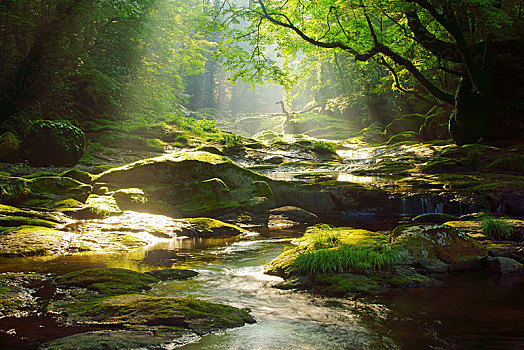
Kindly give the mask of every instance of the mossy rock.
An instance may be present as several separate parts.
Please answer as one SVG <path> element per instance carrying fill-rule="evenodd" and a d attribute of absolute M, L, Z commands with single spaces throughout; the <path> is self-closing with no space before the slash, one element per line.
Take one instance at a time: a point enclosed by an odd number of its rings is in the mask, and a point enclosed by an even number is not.
<path fill-rule="evenodd" d="M 85 184 L 90 184 L 92 180 L 93 175 L 92 175 L 87 172 L 76 169 L 70 169 L 60 174 L 61 177 L 68 177 L 76 180 Z"/>
<path fill-rule="evenodd" d="M 144 205 L 148 200 L 143 190 L 138 188 L 125 188 L 127 189 L 122 189 L 115 191 L 112 196 L 118 207 L 124 210 L 128 210 L 135 209 L 140 206 Z"/>
<path fill-rule="evenodd" d="M 324 295 L 329 296 L 342 297 L 349 294 L 362 293 L 368 294 L 371 293 L 383 292 L 387 290 L 383 282 L 378 276 L 370 276 L 346 273 L 345 274 L 325 275 L 316 275 L 312 281 L 312 291 Z"/>
<path fill-rule="evenodd" d="M 67 248 L 67 243 L 64 232 L 45 227 L 33 226 L 19 226 L 21 227 L 4 228 L 0 237 L 0 256 L 5 256 L 9 257 L 18 256 L 28 256 L 43 255 L 64 252 Z"/>
<path fill-rule="evenodd" d="M 58 121 L 41 120 L 31 123 L 21 144 L 21 151 L 23 158 L 28 160 L 33 166 L 46 166 L 50 165 L 61 166 L 72 166 L 78 163 L 83 154 L 86 141 L 84 133 L 77 127 L 65 121 Z"/>
<path fill-rule="evenodd" d="M 43 176 L 27 181 L 26 184 L 27 188 L 34 194 L 45 194 L 52 195 L 53 199 L 61 199 L 72 198 L 84 203 L 89 196 L 92 190 L 91 186 L 80 182 L 71 178 L 67 177 Z"/>
<path fill-rule="evenodd" d="M 9 132 L 7 132 L 0 135 L 0 162 L 5 162 L 10 163 L 15 162 L 18 160 L 20 149 L 20 143 L 16 136 Z"/>
<path fill-rule="evenodd" d="M 36 219 L 56 223 L 63 221 L 61 217 L 55 213 L 49 213 L 38 211 L 33 210 L 21 209 L 16 207 L 5 205 L 0 205 L 0 215 L 5 216 L 22 217 L 32 219 Z"/>
<path fill-rule="evenodd" d="M 458 220 L 456 219 L 458 218 L 452 215 L 439 213 L 431 213 L 429 214 L 418 215 L 412 219 L 414 222 L 421 223 L 428 223 L 441 224 L 450 221 Z"/>
<path fill-rule="evenodd" d="M 301 208 L 293 206 L 286 206 L 284 207 L 275 208 L 270 210 L 270 216 L 268 222 L 268 227 L 271 229 L 288 229 L 300 226 L 307 225 L 314 225 L 320 223 L 320 219 L 316 215 L 305 210 Z"/>
<path fill-rule="evenodd" d="M 154 337 L 151 331 L 147 330 L 111 330 L 93 331 L 76 334 L 48 342 L 39 347 L 40 350 L 62 350 L 66 349 L 85 350 L 98 350 L 102 349 L 109 350 L 134 349 L 160 349 L 166 344 L 176 343 L 178 339 L 183 344 L 187 339 L 186 332 L 175 328 L 177 327 L 166 327 L 167 329 L 156 330 Z"/>
<path fill-rule="evenodd" d="M 189 330 L 201 334 L 216 330 L 242 326 L 247 323 L 255 323 L 254 319 L 247 311 L 229 306 L 188 298 L 156 297 L 137 294 L 129 294 L 127 295 L 119 295 L 87 302 L 85 304 L 75 305 L 70 311 L 77 324 L 117 324 L 130 328 L 135 328 L 139 326 L 158 327 L 176 327 Z"/>
<path fill-rule="evenodd" d="M 64 231 L 38 226 L 31 226 L 25 225 L 17 227 L 6 227 L 0 228 L 0 256 L 14 257 L 17 256 L 33 256 L 74 253 L 89 251 L 111 252 L 122 251 L 129 251 L 145 245 L 148 243 L 142 239 L 122 232 L 103 232 L 96 230 L 79 234 L 75 232 Z"/>
<path fill-rule="evenodd" d="M 407 175 L 412 172 L 414 167 L 413 164 L 399 161 L 392 162 L 388 161 L 385 161 L 378 163 L 367 168 L 352 172 L 356 175 Z"/>
<path fill-rule="evenodd" d="M 27 217 L 21 216 L 0 216 L 0 227 L 17 227 L 25 225 L 34 226 L 38 226 L 48 228 L 54 228 L 58 226 L 57 222 L 53 222 L 36 218 Z"/>
<path fill-rule="evenodd" d="M 103 196 L 92 194 L 91 193 L 84 204 L 79 207 L 72 207 L 56 208 L 59 210 L 63 212 L 63 213 L 76 219 L 94 219 L 117 215 L 121 214 L 122 212 L 114 198 L 111 196 Z"/>
<path fill-rule="evenodd" d="M 487 255 L 487 250 L 481 243 L 470 237 L 466 234 L 452 227 L 443 225 L 417 224 L 397 226 L 391 235 L 392 247 L 398 250 L 402 263 L 407 264 L 430 264 L 435 261 L 440 262 L 459 268 L 462 266 L 468 266 L 469 262 L 473 267 L 482 258 Z"/>
<path fill-rule="evenodd" d="M 198 147 L 195 151 L 199 151 L 206 152 L 222 156 L 224 155 L 222 151 L 218 148 L 214 146 L 208 145 L 204 146 L 202 146 Z"/>
<path fill-rule="evenodd" d="M 181 234 L 194 237 L 231 237 L 240 235 L 245 233 L 245 230 L 235 225 L 230 224 L 217 220 L 209 218 L 190 218 L 181 220 L 189 225 L 182 228 Z"/>
<path fill-rule="evenodd" d="M 209 193 L 216 190 L 218 184 L 217 179 L 226 186 L 221 186 L 224 192 L 230 189 L 231 202 L 240 203 L 249 201 L 257 191 L 252 182 L 261 181 L 271 182 L 271 180 L 249 170 L 244 169 L 236 165 L 225 157 L 205 152 L 185 152 L 177 154 L 173 154 L 152 158 L 129 164 L 123 167 L 112 169 L 99 175 L 95 180 L 100 182 L 113 183 L 120 187 L 137 187 L 143 189 L 148 186 L 155 186 L 159 187 L 158 196 L 153 195 L 152 199 L 165 201 L 169 204 L 175 206 L 179 203 L 181 198 L 179 194 L 181 189 L 205 191 Z M 168 197 L 175 193 L 173 200 L 159 198 L 163 192 Z M 208 183 L 212 188 L 206 189 L 201 187 L 209 180 L 214 180 Z M 173 189 L 167 194 L 165 186 L 169 186 Z"/>
<path fill-rule="evenodd" d="M 138 292 L 151 289 L 151 284 L 158 283 L 159 279 L 153 276 L 129 270 L 116 268 L 96 268 L 72 272 L 58 277 L 54 280 L 59 286 L 70 287 L 72 286 L 85 288 L 96 291 L 105 295 L 112 295 L 132 293 Z"/>
<path fill-rule="evenodd" d="M 82 208 L 84 204 L 81 202 L 71 198 L 69 199 L 62 200 L 56 202 L 51 205 L 51 208 L 60 211 L 76 208 Z"/>

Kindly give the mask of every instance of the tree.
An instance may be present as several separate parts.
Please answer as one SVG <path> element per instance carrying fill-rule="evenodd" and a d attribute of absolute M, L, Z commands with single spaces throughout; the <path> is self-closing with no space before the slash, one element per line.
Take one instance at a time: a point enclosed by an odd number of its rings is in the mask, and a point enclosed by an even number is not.
<path fill-rule="evenodd" d="M 450 131 L 456 142 L 460 144 L 504 138 L 509 136 L 522 137 L 523 124 L 521 115 L 523 96 L 520 87 L 524 70 L 522 66 L 522 23 L 518 2 L 494 0 L 365 0 L 352 1 L 340 0 L 302 1 L 256 0 L 248 6 L 231 9 L 231 13 L 251 21 L 252 26 L 244 31 L 243 37 L 250 37 L 251 42 L 263 43 L 262 35 L 270 36 L 283 53 L 317 47 L 345 52 L 351 55 L 358 61 L 376 60 L 389 70 L 394 77 L 397 88 L 406 93 L 415 91 L 403 87 L 405 71 L 436 100 L 455 106 L 455 111 L 450 120 Z"/>

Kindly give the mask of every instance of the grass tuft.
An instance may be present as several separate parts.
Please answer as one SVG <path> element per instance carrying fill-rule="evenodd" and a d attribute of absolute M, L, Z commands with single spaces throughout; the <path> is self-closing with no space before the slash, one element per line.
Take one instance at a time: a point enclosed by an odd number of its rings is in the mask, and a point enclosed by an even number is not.
<path fill-rule="evenodd" d="M 366 247 L 342 246 L 337 248 L 327 248 L 316 250 L 303 252 L 297 257 L 293 267 L 293 273 L 301 275 L 314 275 L 320 273 L 335 273 L 372 271 L 384 270 L 391 267 L 399 254 L 388 246 L 376 247 Z"/>
<path fill-rule="evenodd" d="M 307 229 L 304 235 L 300 240 L 309 246 L 318 247 L 334 247 L 339 245 L 342 243 L 341 236 L 341 231 L 337 230 L 331 226 L 326 224 L 321 224 L 307 228 Z"/>
<path fill-rule="evenodd" d="M 495 218 L 491 216 L 487 216 L 482 219 L 481 227 L 484 234 L 493 239 L 498 240 L 506 240 L 510 238 L 513 232 L 513 227 L 507 222 L 503 219 Z"/>

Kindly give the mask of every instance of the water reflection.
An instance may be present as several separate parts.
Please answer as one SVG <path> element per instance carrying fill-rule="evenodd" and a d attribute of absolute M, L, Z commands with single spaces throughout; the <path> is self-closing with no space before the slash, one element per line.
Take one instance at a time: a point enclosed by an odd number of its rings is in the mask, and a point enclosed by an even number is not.
<path fill-rule="evenodd" d="M 368 184 L 389 181 L 391 181 L 392 177 L 382 176 L 358 176 L 346 171 L 339 171 L 325 170 L 327 171 L 297 172 L 269 172 L 265 174 L 268 177 L 275 180 L 290 181 L 300 181 L 311 182 L 328 181 L 332 180 L 342 182 L 349 182 L 361 184 Z"/>

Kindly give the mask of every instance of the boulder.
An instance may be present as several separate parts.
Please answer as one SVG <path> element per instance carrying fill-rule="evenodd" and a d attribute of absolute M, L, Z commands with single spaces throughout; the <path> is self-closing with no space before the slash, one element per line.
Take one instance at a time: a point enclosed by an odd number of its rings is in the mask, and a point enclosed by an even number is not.
<path fill-rule="evenodd" d="M 303 209 L 298 207 L 292 206 L 287 206 L 283 207 L 277 208 L 270 210 L 268 226 L 271 229 L 290 229 L 301 226 L 306 225 L 314 225 L 320 223 L 318 216 Z"/>
<path fill-rule="evenodd" d="M 33 123 L 29 128 L 21 144 L 21 152 L 24 159 L 28 160 L 31 165 L 38 166 L 47 166 L 51 165 L 60 166 L 72 166 L 78 163 L 83 154 L 86 141 L 85 136 L 81 129 L 65 121 L 53 121 L 41 120 Z"/>
<path fill-rule="evenodd" d="M 251 207 L 254 203 L 252 198 L 264 198 L 254 204 L 266 204 L 273 196 L 272 191 L 269 184 L 272 180 L 249 170 L 244 169 L 238 166 L 225 157 L 211 153 L 199 151 L 165 155 L 136 162 L 122 167 L 109 170 L 95 177 L 94 181 L 106 183 L 112 188 L 136 188 L 134 197 L 121 191 L 114 195 L 120 205 L 127 205 L 134 209 L 142 207 L 141 211 L 147 211 L 175 216 L 179 215 L 190 216 L 215 216 L 227 210 L 245 207 Z M 136 196 L 139 190 L 141 199 Z"/>
<path fill-rule="evenodd" d="M 397 250 L 400 256 L 400 262 L 409 265 L 420 265 L 427 268 L 428 271 L 445 270 L 441 263 L 447 264 L 450 271 L 466 270 L 479 268 L 481 260 L 487 255 L 487 250 L 481 243 L 470 237 L 466 234 L 452 227 L 444 225 L 415 224 L 411 225 L 401 225 L 394 229 L 391 235 L 392 248 Z"/>
<path fill-rule="evenodd" d="M 17 161 L 18 159 L 20 149 L 20 145 L 19 141 L 16 136 L 9 132 L 6 132 L 0 136 L 0 162 L 7 162 L 9 163 Z"/>
<path fill-rule="evenodd" d="M 503 274 L 507 274 L 520 273 L 524 272 L 524 265 L 521 263 L 513 259 L 505 257 L 488 257 L 486 262 L 488 270 L 495 273 Z"/>

